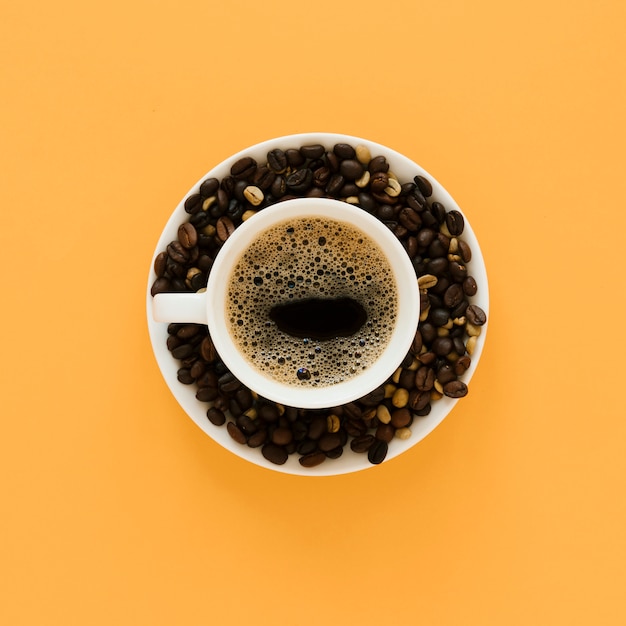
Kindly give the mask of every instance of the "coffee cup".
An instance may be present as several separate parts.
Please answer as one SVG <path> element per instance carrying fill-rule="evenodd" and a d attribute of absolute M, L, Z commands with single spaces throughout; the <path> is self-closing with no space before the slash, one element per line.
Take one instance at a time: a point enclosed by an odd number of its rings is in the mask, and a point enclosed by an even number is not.
<path fill-rule="evenodd" d="M 153 298 L 154 321 L 205 324 L 218 354 L 235 378 L 257 394 L 285 406 L 314 409 L 337 406 L 356 400 L 384 383 L 393 374 L 411 346 L 419 322 L 420 302 L 416 273 L 403 246 L 383 222 L 359 208 L 330 198 L 298 198 L 277 203 L 256 213 L 228 235 L 213 264 L 206 289 L 196 293 L 160 293 Z"/>

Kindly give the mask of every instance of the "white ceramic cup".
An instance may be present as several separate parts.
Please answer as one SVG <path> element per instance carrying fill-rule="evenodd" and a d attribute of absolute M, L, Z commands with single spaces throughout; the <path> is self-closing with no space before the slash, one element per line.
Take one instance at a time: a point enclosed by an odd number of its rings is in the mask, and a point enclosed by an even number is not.
<path fill-rule="evenodd" d="M 198 191 L 201 183 L 210 176 L 220 179 L 227 177 L 233 164 L 243 156 L 251 156 L 261 163 L 265 161 L 270 150 L 297 148 L 305 145 L 322 144 L 330 151 L 336 143 L 367 146 L 372 155 L 383 155 L 400 181 L 411 181 L 416 174 L 426 177 L 432 185 L 432 195 L 428 200 L 441 202 L 447 210 L 458 210 L 465 218 L 463 238 L 472 249 L 472 258 L 468 265 L 468 270 L 478 283 L 478 293 L 470 299 L 489 315 L 489 289 L 485 263 L 479 243 L 468 216 L 446 189 L 423 167 L 407 156 L 382 144 L 360 137 L 336 133 L 311 132 L 277 137 L 244 148 L 211 167 L 188 191 L 173 210 L 158 237 L 150 264 L 145 291 L 148 330 L 155 359 L 163 379 L 181 408 L 200 430 L 225 449 L 244 460 L 267 470 L 302 476 L 322 476 L 339 475 L 379 467 L 370 464 L 366 455 L 353 453 L 348 446 L 340 458 L 327 461 L 313 468 L 305 468 L 300 465 L 297 454 L 292 454 L 284 465 L 275 465 L 263 457 L 259 448 L 252 448 L 235 442 L 224 427 L 215 426 L 207 419 L 207 408 L 211 405 L 196 399 L 196 386 L 179 383 L 177 373 L 180 363 L 173 358 L 166 345 L 168 324 L 154 320 L 151 289 L 156 277 L 153 260 L 176 238 L 179 226 L 190 218 L 184 207 L 185 198 Z M 411 436 L 407 439 L 394 439 L 390 444 L 384 464 L 409 451 L 438 427 L 456 406 L 462 409 L 464 400 L 445 396 L 432 403 L 430 414 L 415 419 L 411 427 Z M 468 385 L 474 376 L 484 348 L 489 322 L 483 326 L 471 356 L 471 365 L 460 379 Z M 466 412 L 462 419 L 479 420 L 481 415 Z"/>
<path fill-rule="evenodd" d="M 420 299 L 415 271 L 409 258 L 400 242 L 384 223 L 361 209 L 341 201 L 324 198 L 300 198 L 281 202 L 264 209 L 241 224 L 228 238 L 217 255 L 210 273 L 206 291 L 197 293 L 166 293 L 155 295 L 153 302 L 154 319 L 158 322 L 198 323 L 208 325 L 209 332 L 219 356 L 234 376 L 249 388 L 265 398 L 287 406 L 311 409 L 339 406 L 362 397 L 382 384 L 391 376 L 408 352 L 416 332 L 419 319 Z M 380 354 L 366 368 L 339 382 L 317 386 L 296 377 L 297 364 L 289 367 L 294 370 L 289 382 L 271 376 L 264 372 L 239 348 L 230 323 L 229 290 L 235 278 L 234 271 L 243 253 L 265 233 L 282 223 L 306 222 L 312 218 L 344 223 L 367 239 L 370 245 L 376 246 L 386 261 L 391 274 L 384 277 L 386 285 L 394 284 L 397 297 L 395 321 L 389 320 L 392 329 Z M 368 267 L 367 248 L 362 244 L 358 260 L 363 273 L 380 273 L 378 267 Z M 303 283 L 298 300 L 319 298 L 319 292 L 311 282 L 308 286 Z M 266 319 L 258 319 L 258 332 L 267 333 Z M 314 250 L 308 254 L 312 258 L 318 253 Z M 305 339 L 296 339 L 296 345 Z M 349 288 L 352 281 L 345 280 Z"/>

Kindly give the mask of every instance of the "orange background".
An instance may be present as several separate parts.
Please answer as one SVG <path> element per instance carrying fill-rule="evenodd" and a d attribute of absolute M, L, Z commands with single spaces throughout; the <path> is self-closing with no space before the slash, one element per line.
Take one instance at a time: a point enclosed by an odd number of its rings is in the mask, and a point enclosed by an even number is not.
<path fill-rule="evenodd" d="M 624 274 L 626 102 L 626 4 L 615 1 L 393 2 L 318 0 L 312 3 L 231 1 L 4 2 L 0 8 L 0 222 L 2 305 L 0 480 L 0 623 L 9 625 L 338 624 L 448 625 L 626 624 L 626 412 L 624 408 Z M 167 389 L 153 358 L 145 321 L 145 287 L 152 252 L 166 220 L 191 185 L 216 163 L 244 147 L 278 135 L 319 130 L 348 133 L 383 143 L 413 158 L 446 186 L 467 214 L 481 242 L 490 278 L 491 314 L 487 345 L 468 395 L 433 433 L 405 455 L 360 474 L 313 479 L 282 475 L 246 463 L 218 446 L 185 416 Z"/>

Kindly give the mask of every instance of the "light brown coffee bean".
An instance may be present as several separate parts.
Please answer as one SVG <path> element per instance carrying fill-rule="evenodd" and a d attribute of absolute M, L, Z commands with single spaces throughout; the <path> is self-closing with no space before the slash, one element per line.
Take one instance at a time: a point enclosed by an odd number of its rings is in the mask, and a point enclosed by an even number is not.
<path fill-rule="evenodd" d="M 235 227 L 231 219 L 227 216 L 223 216 L 218 219 L 216 226 L 216 234 L 219 241 L 223 243 L 227 240 L 234 231 Z"/>

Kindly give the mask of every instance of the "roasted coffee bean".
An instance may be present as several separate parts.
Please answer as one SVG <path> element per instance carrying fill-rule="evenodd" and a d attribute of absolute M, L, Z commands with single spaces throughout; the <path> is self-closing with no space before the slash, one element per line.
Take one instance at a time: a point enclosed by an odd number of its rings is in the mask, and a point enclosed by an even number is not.
<path fill-rule="evenodd" d="M 278 445 L 284 446 L 290 443 L 293 438 L 293 434 L 290 428 L 286 427 L 277 427 L 273 432 L 271 438 L 272 442 Z"/>
<path fill-rule="evenodd" d="M 466 266 L 456 261 L 451 261 L 448 266 L 450 274 L 452 278 L 455 282 L 462 283 L 465 279 L 467 275 L 467 270 Z"/>
<path fill-rule="evenodd" d="M 279 149 L 275 149 L 268 152 L 267 157 L 267 162 L 269 167 L 274 173 L 278 174 L 282 174 L 287 169 L 288 165 L 287 158 L 283 150 Z"/>
<path fill-rule="evenodd" d="M 485 312 L 477 305 L 472 304 L 467 307 L 465 315 L 466 315 L 467 321 L 476 326 L 481 326 L 486 323 L 487 319 Z"/>
<path fill-rule="evenodd" d="M 222 243 L 226 241 L 234 231 L 235 227 L 232 221 L 229 217 L 223 216 L 218 219 L 216 226 L 216 233 L 218 238 Z"/>
<path fill-rule="evenodd" d="M 471 363 L 471 358 L 467 355 L 462 355 L 454 364 L 454 370 L 456 375 L 459 376 L 463 375 L 468 369 Z"/>
<path fill-rule="evenodd" d="M 354 159 L 356 155 L 356 151 L 354 147 L 349 144 L 345 143 L 336 143 L 333 148 L 333 153 L 340 159 Z"/>
<path fill-rule="evenodd" d="M 252 179 L 252 183 L 259 188 L 264 191 L 269 189 L 276 178 L 276 174 L 267 166 L 258 167 Z"/>
<path fill-rule="evenodd" d="M 324 188 L 328 183 L 331 175 L 331 171 L 327 166 L 322 166 L 313 171 L 313 186 Z"/>
<path fill-rule="evenodd" d="M 344 177 L 340 174 L 335 174 L 331 176 L 325 190 L 329 195 L 334 196 L 338 196 L 342 188 L 345 183 Z"/>
<path fill-rule="evenodd" d="M 284 448 L 273 443 L 267 443 L 261 447 L 263 457 L 270 462 L 277 465 L 283 465 L 287 461 L 288 457 L 288 453 Z"/>
<path fill-rule="evenodd" d="M 378 440 L 384 441 L 388 443 L 392 440 L 395 434 L 395 427 L 391 423 L 387 424 L 380 424 L 376 429 L 374 437 Z"/>
<path fill-rule="evenodd" d="M 177 329 L 176 334 L 179 338 L 186 340 L 190 339 L 198 334 L 204 326 L 197 324 L 183 324 Z"/>
<path fill-rule="evenodd" d="M 375 464 L 379 464 L 383 462 L 387 454 L 388 450 L 388 443 L 382 440 L 375 439 L 375 440 L 369 448 L 368 451 L 368 459 L 370 463 Z"/>
<path fill-rule="evenodd" d="M 406 407 L 402 407 L 404 408 L 399 408 L 391 412 L 391 424 L 394 428 L 398 428 L 405 427 L 411 424 L 412 419 L 410 410 Z"/>
<path fill-rule="evenodd" d="M 352 451 L 358 453 L 362 453 L 367 452 L 375 441 L 374 435 L 370 434 L 363 434 L 352 439 L 350 443 L 350 447 Z"/>
<path fill-rule="evenodd" d="M 186 199 L 184 203 L 184 208 L 187 213 L 192 214 L 196 213 L 202 209 L 202 202 L 203 200 L 201 195 L 196 193 L 197 194 L 192 194 L 188 197 Z"/>
<path fill-rule="evenodd" d="M 382 172 L 371 173 L 370 182 L 370 188 L 373 193 L 381 193 L 385 190 L 388 185 L 389 178 L 386 172 Z"/>
<path fill-rule="evenodd" d="M 167 252 L 163 251 L 158 254 L 155 258 L 154 263 L 154 270 L 157 277 L 161 277 L 165 274 L 166 268 L 167 256 L 168 258 Z"/>
<path fill-rule="evenodd" d="M 252 448 L 257 448 L 261 446 L 266 443 L 268 434 L 267 435 L 267 430 L 258 430 L 250 435 L 247 440 L 247 445 Z"/>
<path fill-rule="evenodd" d="M 236 424 L 241 431 L 247 436 L 248 436 L 258 431 L 258 425 L 255 420 L 252 420 L 249 416 L 244 414 L 240 414 L 236 419 Z M 232 414 L 232 408 L 231 411 Z"/>
<path fill-rule="evenodd" d="M 190 222 L 184 222 L 178 229 L 178 239 L 184 248 L 189 249 L 193 248 L 197 243 L 197 233 L 195 227 Z"/>
<path fill-rule="evenodd" d="M 456 379 L 457 376 L 452 365 L 446 363 L 441 366 L 437 371 L 437 380 L 443 385 Z"/>
<path fill-rule="evenodd" d="M 171 291 L 171 284 L 169 279 L 165 277 L 158 277 L 154 282 L 151 288 L 151 295 L 154 296 L 160 293 L 165 293 Z"/>
<path fill-rule="evenodd" d="M 300 147 L 300 153 L 304 159 L 320 159 L 325 153 L 325 147 L 320 144 L 312 144 L 310 145 L 305 145 Z"/>
<path fill-rule="evenodd" d="M 193 384 L 196 380 L 191 376 L 189 368 L 179 368 L 177 372 L 177 380 L 181 383 L 187 385 Z"/>
<path fill-rule="evenodd" d="M 297 446 L 296 451 L 301 455 L 306 455 L 318 450 L 317 449 L 317 442 L 308 438 L 301 441 Z"/>
<path fill-rule="evenodd" d="M 214 407 L 210 407 L 207 412 L 207 417 L 211 423 L 217 426 L 221 426 L 225 423 L 226 419 L 225 414 L 220 410 Z"/>
<path fill-rule="evenodd" d="M 175 359 L 182 360 L 190 356 L 194 353 L 194 348 L 190 343 L 185 343 L 180 345 L 172 350 L 171 353 Z"/>
<path fill-rule="evenodd" d="M 263 419 L 265 422 L 270 423 L 277 421 L 280 415 L 280 411 L 276 405 L 272 403 L 262 403 L 257 409 L 259 418 Z"/>
<path fill-rule="evenodd" d="M 348 435 L 352 437 L 357 437 L 363 434 L 367 431 L 367 426 L 363 420 L 357 419 L 350 419 L 345 422 L 344 427 Z"/>
<path fill-rule="evenodd" d="M 324 462 L 327 456 L 324 452 L 318 451 L 313 451 L 309 453 L 304 455 L 299 458 L 299 462 L 303 467 L 308 468 L 316 467 L 317 466 Z"/>
<path fill-rule="evenodd" d="M 455 307 L 463 300 L 465 296 L 462 285 L 458 283 L 454 283 L 450 285 L 444 294 L 444 303 L 447 307 L 451 309 Z"/>
<path fill-rule="evenodd" d="M 364 172 L 364 168 L 362 164 L 357 160 L 353 158 L 344 159 L 340 164 L 339 172 L 345 179 L 350 181 L 354 181 L 360 178 Z"/>
<path fill-rule="evenodd" d="M 244 156 L 233 164 L 230 171 L 233 177 L 238 180 L 250 179 L 256 170 L 256 161 L 252 157 Z"/>
<path fill-rule="evenodd" d="M 468 391 L 467 385 L 463 382 L 459 380 L 455 380 L 450 382 L 449 382 L 443 386 L 443 391 L 446 396 L 453 398 L 459 398 L 463 397 L 467 395 Z"/>
<path fill-rule="evenodd" d="M 184 264 L 189 258 L 189 253 L 187 249 L 178 241 L 172 241 L 167 247 L 167 251 L 168 255 L 173 262 L 180 264 Z"/>
<path fill-rule="evenodd" d="M 472 256 L 471 249 L 467 243 L 467 242 L 462 239 L 458 241 L 459 252 L 464 263 L 470 263 Z"/>
<path fill-rule="evenodd" d="M 388 172 L 389 168 L 389 165 L 384 156 L 376 156 L 371 159 L 368 166 L 368 170 L 372 173 L 384 172 Z"/>
<path fill-rule="evenodd" d="M 409 231 L 413 232 L 417 232 L 417 230 L 421 224 L 421 219 L 419 213 L 409 207 L 404 207 L 400 212 L 398 219 L 402 225 L 406 227 Z"/>
<path fill-rule="evenodd" d="M 461 356 L 465 354 L 465 346 L 461 338 L 457 336 L 453 336 L 455 337 L 452 337 L 453 343 L 453 350 L 456 355 Z"/>
<path fill-rule="evenodd" d="M 442 276 L 448 269 L 449 263 L 446 257 L 439 257 L 433 259 L 427 263 L 426 268 L 428 273 L 432 274 L 438 277 Z"/>
<path fill-rule="evenodd" d="M 446 336 L 441 337 L 437 337 L 433 342 L 432 347 L 433 352 L 438 356 L 446 356 L 452 352 L 453 348 L 453 342 L 451 338 Z"/>
<path fill-rule="evenodd" d="M 447 324 L 449 320 L 449 315 L 447 309 L 443 308 L 433 308 L 431 303 L 431 309 L 428 318 L 433 325 L 437 327 L 441 327 Z"/>
<path fill-rule="evenodd" d="M 273 197 L 277 199 L 281 198 L 286 194 L 287 188 L 285 178 L 281 175 L 277 175 L 270 188 L 270 192 Z"/>
<path fill-rule="evenodd" d="M 435 373 L 432 368 L 431 368 L 426 365 L 421 366 L 423 367 L 419 367 L 415 373 L 415 388 L 419 391 L 430 391 L 435 383 Z"/>
<path fill-rule="evenodd" d="M 240 444 L 246 444 L 246 437 L 242 430 L 233 422 L 228 421 L 227 426 L 227 431 L 233 440 Z"/>
<path fill-rule="evenodd" d="M 307 168 L 301 168 L 289 175 L 286 180 L 287 188 L 292 192 L 297 193 L 301 193 L 307 190 L 312 185 L 313 179 L 313 172 Z"/>
<path fill-rule="evenodd" d="M 458 211 L 454 209 L 446 213 L 445 219 L 446 225 L 451 235 L 456 236 L 461 235 L 464 229 L 464 219 L 462 214 Z"/>
<path fill-rule="evenodd" d="M 220 391 L 224 393 L 230 393 L 234 392 L 240 388 L 242 384 L 229 370 L 219 378 L 218 383 Z"/>
<path fill-rule="evenodd" d="M 409 402 L 408 407 L 413 411 L 418 411 L 422 409 L 429 403 L 431 395 L 430 390 L 422 391 L 415 389 L 410 392 L 409 397 Z"/>
<path fill-rule="evenodd" d="M 327 452 L 341 445 L 341 435 L 338 433 L 330 433 L 326 432 L 319 438 L 318 443 L 318 448 L 323 451 Z"/>
<path fill-rule="evenodd" d="M 432 186 L 429 180 L 421 175 L 417 175 L 413 179 L 417 187 L 423 196 L 427 198 L 432 195 Z"/>
<path fill-rule="evenodd" d="M 207 198 L 215 195 L 219 187 L 219 181 L 216 177 L 211 177 L 202 182 L 199 189 L 200 194 L 203 198 Z"/>
<path fill-rule="evenodd" d="M 293 168 L 297 168 L 301 166 L 305 163 L 305 159 L 299 150 L 294 148 L 289 149 L 285 150 L 285 154 L 288 164 Z"/>

